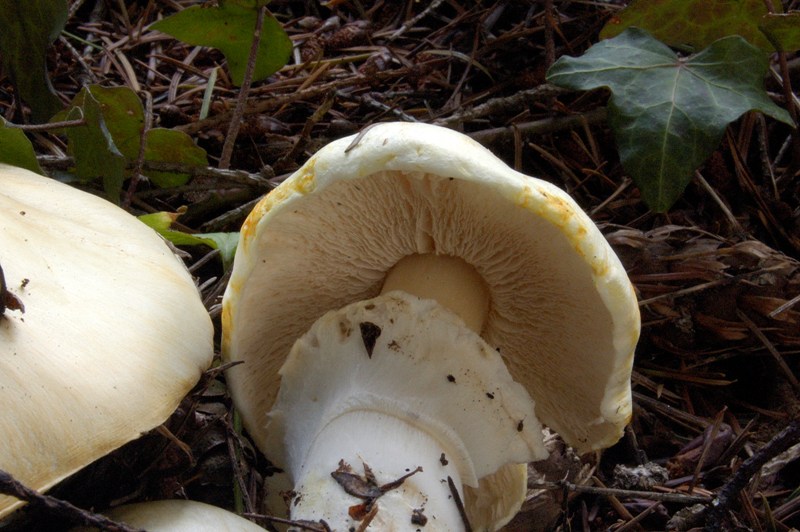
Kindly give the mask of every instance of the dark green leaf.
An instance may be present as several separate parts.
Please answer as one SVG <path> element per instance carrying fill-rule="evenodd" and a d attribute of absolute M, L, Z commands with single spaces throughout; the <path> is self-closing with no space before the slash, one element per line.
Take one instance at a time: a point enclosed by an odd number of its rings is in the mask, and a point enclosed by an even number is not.
<path fill-rule="evenodd" d="M 0 0 L 0 56 L 11 79 L 18 91 L 20 98 L 31 106 L 33 122 L 44 122 L 63 107 L 51 85 L 46 68 L 46 49 L 58 36 L 64 27 L 68 14 L 66 0 Z"/>
<path fill-rule="evenodd" d="M 127 87 L 104 87 L 92 84 L 89 88 L 91 94 L 98 103 L 100 107 L 104 121 L 117 148 L 125 157 L 132 160 L 138 158 L 141 139 L 141 133 L 144 122 L 144 113 L 140 99 L 134 91 Z"/>
<path fill-rule="evenodd" d="M 145 160 L 178 163 L 188 166 L 209 166 L 205 150 L 195 145 L 191 137 L 181 131 L 155 128 L 148 131 L 145 149 Z M 188 181 L 190 176 L 184 173 L 176 173 L 152 171 L 145 171 L 147 177 L 157 185 L 164 188 L 183 185 Z"/>
<path fill-rule="evenodd" d="M 99 112 L 99 120 L 86 125 L 89 129 L 94 128 L 92 142 L 108 141 L 103 145 L 116 156 L 122 156 L 124 165 L 136 160 L 139 156 L 144 118 L 143 108 L 138 96 L 130 89 L 126 87 L 107 88 L 96 85 L 92 85 L 82 90 L 71 103 L 70 108 L 57 114 L 53 120 L 65 120 L 75 115 L 75 109 L 90 116 L 85 108 L 88 104 Z M 208 162 L 205 151 L 194 144 L 190 136 L 182 132 L 158 128 L 148 130 L 144 156 L 146 160 L 177 163 L 189 166 L 207 166 Z M 190 175 L 183 173 L 149 171 L 145 173 L 157 186 L 168 187 L 181 185 L 188 181 Z M 87 142 L 87 137 L 83 134 L 85 127 L 76 133 L 66 129 L 62 132 L 68 136 L 70 150 L 81 149 L 75 142 Z M 81 179 L 90 179 L 96 173 L 89 171 L 81 171 L 77 173 Z M 130 170 L 123 170 L 123 179 L 130 176 Z M 120 190 L 122 180 L 118 184 L 108 183 Z M 76 160 L 76 164 L 84 163 Z"/>
<path fill-rule="evenodd" d="M 102 178 L 104 189 L 108 198 L 118 203 L 125 173 L 126 160 L 115 144 L 104 118 L 101 105 L 85 87 L 75 98 L 67 112 L 58 114 L 54 120 L 75 120 L 85 117 L 86 125 L 63 129 L 68 139 L 68 151 L 74 157 L 76 176 L 84 182 Z"/>
<path fill-rule="evenodd" d="M 617 37 L 594 45 L 581 58 L 561 57 L 551 68 L 546 78 L 554 84 L 580 90 L 607 87 L 613 92 L 609 105 L 609 121 L 615 135 L 622 163 L 639 187 L 646 202 L 653 210 L 666 211 L 680 195 L 696 170 L 718 145 L 727 125 L 749 110 L 758 110 L 788 124 L 792 123 L 789 114 L 770 100 L 762 85 L 768 64 L 764 54 L 738 36 L 723 38 L 689 59 L 680 59 L 670 49 L 643 30 L 631 28 Z"/>
<path fill-rule="evenodd" d="M 752 44 L 771 53 L 772 46 L 759 29 L 758 25 L 762 17 L 768 13 L 764 0 L 633 0 L 621 11 L 609 20 L 600 35 L 601 39 L 615 37 L 628 28 L 633 26 L 646 30 L 659 40 L 671 46 L 695 51 L 703 49 L 718 39 L 733 35 L 740 35 Z M 776 6 L 780 9 L 780 2 L 775 2 Z"/>
<path fill-rule="evenodd" d="M 778 51 L 789 52 L 800 50 L 800 11 L 793 11 L 786 14 L 770 14 L 763 17 L 759 26 L 762 31 Z"/>
<path fill-rule="evenodd" d="M 192 6 L 153 24 L 149 28 L 166 33 L 189 44 L 217 48 L 225 55 L 233 82 L 238 85 L 242 84 L 257 20 L 257 8 L 253 0 L 240 2 L 220 2 L 220 6 Z M 262 29 L 253 80 L 257 81 L 266 78 L 286 64 L 292 49 L 292 44 L 279 22 L 272 15 L 267 14 Z"/>
<path fill-rule="evenodd" d="M 4 119 L 0 116 L 0 163 L 3 163 L 27 169 L 40 174 L 44 174 L 36 158 L 33 147 L 30 141 L 22 130 L 7 126 Z"/>

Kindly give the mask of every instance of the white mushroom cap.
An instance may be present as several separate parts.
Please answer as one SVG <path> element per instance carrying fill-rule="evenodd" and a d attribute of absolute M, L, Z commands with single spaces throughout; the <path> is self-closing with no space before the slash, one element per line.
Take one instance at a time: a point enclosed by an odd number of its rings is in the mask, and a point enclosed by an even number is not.
<path fill-rule="evenodd" d="M 102 456 L 165 421 L 208 366 L 213 355 L 213 327 L 189 273 L 158 235 L 130 214 L 104 200 L 26 170 L 0 164 L 0 260 L 8 288 L 23 302 L 26 312 L 8 311 L 0 318 L 0 402 L 4 406 L 0 419 L 0 467 L 28 486 L 42 491 Z M 14 498 L 0 495 L 0 517 L 23 503 Z"/>
<path fill-rule="evenodd" d="M 263 532 L 263 528 L 236 514 L 215 506 L 195 501 L 183 500 L 162 500 L 157 501 L 138 503 L 121 506 L 107 512 L 106 515 L 116 521 L 152 532 Z"/>
<path fill-rule="evenodd" d="M 227 373 L 232 394 L 248 430 L 263 450 L 267 441 L 266 416 L 274 402 L 280 380 L 278 372 L 294 342 L 326 311 L 378 295 L 389 270 L 402 258 L 419 253 L 459 257 L 472 266 L 484 280 L 489 292 L 489 311 L 480 336 L 500 351 L 513 378 L 527 388 L 536 403 L 536 416 L 581 451 L 606 447 L 618 440 L 631 415 L 630 375 L 639 329 L 639 314 L 634 292 L 623 267 L 593 222 L 567 194 L 549 183 L 517 173 L 469 137 L 447 129 L 424 124 L 392 123 L 376 125 L 359 135 L 330 143 L 256 206 L 245 223 L 223 309 L 223 351 L 228 360 L 244 360 Z"/>

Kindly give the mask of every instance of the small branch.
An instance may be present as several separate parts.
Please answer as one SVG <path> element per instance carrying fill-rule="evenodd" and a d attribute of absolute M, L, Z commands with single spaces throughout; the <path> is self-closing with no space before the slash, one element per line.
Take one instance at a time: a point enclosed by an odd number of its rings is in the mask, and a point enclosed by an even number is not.
<path fill-rule="evenodd" d="M 114 521 L 102 515 L 86 511 L 69 503 L 50 496 L 41 494 L 25 486 L 5 471 L 0 470 L 0 493 L 12 496 L 59 516 L 73 523 L 80 523 L 84 525 L 97 527 L 102 530 L 113 532 L 143 532 L 143 531 Z"/>
<path fill-rule="evenodd" d="M 626 532 L 629 530 L 639 529 L 638 524 L 642 521 L 655 510 L 656 510 L 661 503 L 657 501 L 649 505 L 645 510 L 641 512 L 635 517 L 627 522 L 622 526 L 615 531 L 617 532 Z"/>
<path fill-rule="evenodd" d="M 38 132 L 54 130 L 54 129 L 67 128 L 83 126 L 87 123 L 85 118 L 40 124 L 22 124 L 6 123 L 6 126 L 10 128 L 19 129 L 28 132 Z"/>
<path fill-rule="evenodd" d="M 791 133 L 791 142 L 793 159 L 790 164 L 790 173 L 800 167 L 800 125 L 800 116 L 798 112 L 797 98 L 794 93 L 791 82 L 791 73 L 786 52 L 782 50 L 777 50 L 778 66 L 780 71 L 779 78 L 783 91 L 783 95 L 786 101 L 787 110 L 795 126 Z M 764 0 L 764 3 L 767 8 L 768 12 L 772 14 L 776 13 L 775 5 L 772 0 Z"/>
<path fill-rule="evenodd" d="M 800 383 L 783 357 L 756 324 L 743 312 L 737 308 L 736 311 L 739 318 L 756 336 L 761 341 L 764 346 L 773 357 L 787 379 L 795 390 L 800 394 Z"/>
<path fill-rule="evenodd" d="M 402 26 L 390 35 L 388 37 L 386 42 L 391 43 L 396 39 L 401 36 L 407 31 L 414 26 L 421 20 L 439 7 L 443 0 L 433 0 L 426 8 L 410 20 L 405 22 Z"/>
<path fill-rule="evenodd" d="M 719 432 L 723 417 L 728 407 L 724 407 L 717 415 L 711 427 L 710 433 L 707 438 L 704 438 L 704 443 L 689 485 L 688 493 L 692 494 L 700 478 L 701 472 L 705 464 L 709 451 Z"/>
<path fill-rule="evenodd" d="M 255 98 L 244 107 L 243 114 L 248 115 L 270 112 L 298 101 L 315 99 L 334 90 L 345 88 L 355 88 L 365 85 L 371 85 L 378 82 L 400 78 L 408 74 L 408 69 L 403 68 L 367 75 L 355 75 L 333 80 L 327 83 L 315 84 L 305 89 L 301 88 L 287 94 L 276 94 L 266 98 Z M 223 113 L 190 123 L 173 128 L 191 135 L 210 128 L 219 127 L 234 120 L 233 112 L 223 112 Z"/>
<path fill-rule="evenodd" d="M 142 164 L 142 170 L 149 171 L 170 172 L 187 174 L 192 178 L 202 177 L 231 182 L 259 189 L 269 189 L 274 186 L 268 180 L 275 176 L 271 167 L 265 166 L 260 173 L 251 173 L 241 170 L 224 170 L 211 167 L 204 167 L 192 166 L 181 163 L 158 161 L 150 161 L 144 160 Z M 74 159 L 70 157 L 38 156 L 37 159 L 42 168 L 54 170 L 67 170 L 75 165 Z M 133 169 L 135 162 L 129 162 L 126 168 Z"/>
<path fill-rule="evenodd" d="M 96 83 L 97 81 L 96 76 L 79 52 L 69 41 L 63 32 L 59 37 L 59 42 L 69 50 L 75 60 L 81 67 L 83 73 L 76 76 L 81 86 Z M 70 9 L 77 5 L 79 6 L 84 0 L 79 0 L 72 5 Z"/>
<path fill-rule="evenodd" d="M 245 104 L 252 82 L 259 47 L 261 39 L 262 28 L 266 14 L 266 6 L 260 6 L 258 12 L 256 26 L 253 34 L 253 38 L 244 76 L 226 138 L 223 146 L 219 164 L 220 169 L 229 169 L 234 146 L 241 124 L 244 113 Z"/>
<path fill-rule="evenodd" d="M 305 148 L 311 135 L 313 128 L 325 115 L 330 110 L 334 103 L 335 99 L 335 95 L 330 93 L 323 101 L 306 121 L 303 128 L 291 150 L 275 162 L 273 166 L 279 170 L 289 168 L 296 157 L 298 157 Z"/>
<path fill-rule="evenodd" d="M 711 502 L 710 497 L 697 495 L 686 495 L 679 493 L 667 493 L 639 490 L 630 490 L 615 488 L 600 487 L 574 484 L 566 481 L 557 481 L 555 482 L 542 482 L 529 484 L 529 488 L 553 490 L 562 489 L 579 493 L 585 493 L 597 495 L 645 499 L 663 502 L 685 504 L 707 503 Z"/>
<path fill-rule="evenodd" d="M 694 174 L 696 179 L 704 190 L 711 196 L 713 200 L 718 206 L 725 216 L 732 228 L 739 234 L 744 234 L 745 232 L 743 228 L 736 218 L 725 203 L 711 186 L 700 172 L 696 170 Z"/>
<path fill-rule="evenodd" d="M 598 108 L 584 114 L 563 116 L 516 124 L 512 127 L 502 127 L 477 131 L 467 134 L 473 139 L 483 144 L 490 144 L 498 140 L 508 137 L 513 137 L 515 128 L 521 135 L 541 135 L 581 127 L 585 125 L 597 124 L 606 120 L 607 113 L 605 108 Z"/>
<path fill-rule="evenodd" d="M 568 90 L 549 84 L 544 84 L 533 88 L 517 92 L 510 96 L 491 99 L 484 103 L 473 108 L 469 108 L 445 118 L 435 120 L 436 125 L 453 126 L 489 116 L 506 115 L 513 115 L 517 114 L 532 102 L 539 101 L 544 101 L 555 96 L 569 92 Z"/>
<path fill-rule="evenodd" d="M 323 521 L 313 523 L 306 521 L 298 521 L 262 514 L 245 512 L 241 514 L 243 517 L 271 522 L 281 524 L 288 525 L 292 527 L 313 532 L 331 532 L 331 530 L 327 524 Z"/>
<path fill-rule="evenodd" d="M 774 318 L 778 315 L 784 312 L 796 304 L 800 303 L 800 294 L 797 295 L 790 300 L 784 303 L 770 312 L 767 317 Z"/>
<path fill-rule="evenodd" d="M 213 232 L 218 231 L 227 226 L 233 221 L 243 219 L 255 206 L 262 198 L 262 196 L 243 204 L 220 215 L 213 219 L 201 224 L 200 229 L 203 232 Z"/>
<path fill-rule="evenodd" d="M 705 529 L 713 532 L 721 530 L 724 517 L 736 499 L 738 494 L 745 488 L 750 481 L 767 462 L 776 456 L 785 451 L 800 440 L 800 420 L 796 419 L 749 458 L 745 460 L 728 481 L 720 490 L 717 496 L 711 503 L 707 511 L 707 520 Z"/>
<path fill-rule="evenodd" d="M 147 142 L 147 135 L 152 125 L 152 96 L 148 91 L 143 91 L 145 99 L 144 114 L 144 119 L 140 134 L 140 140 L 139 149 L 136 160 L 133 163 L 133 168 L 132 177 L 130 181 L 123 205 L 126 209 L 130 204 L 139 182 L 146 179 L 142 174 L 145 157 L 146 146 Z"/>

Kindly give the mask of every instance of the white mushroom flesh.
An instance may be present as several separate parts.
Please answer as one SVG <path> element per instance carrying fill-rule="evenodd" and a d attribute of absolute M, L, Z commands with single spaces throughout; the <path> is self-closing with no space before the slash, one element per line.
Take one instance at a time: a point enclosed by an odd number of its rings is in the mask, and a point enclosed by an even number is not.
<path fill-rule="evenodd" d="M 449 487 L 448 476 L 463 500 L 462 484 L 477 487 L 478 481 L 509 463 L 523 463 L 545 457 L 541 426 L 535 416 L 533 403 L 526 390 L 512 379 L 500 356 L 454 314 L 432 300 L 423 300 L 398 290 L 325 314 L 295 343 L 281 371 L 282 383 L 277 402 L 267 418 L 268 448 L 284 450 L 271 457 L 286 470 L 294 483 L 295 500 L 289 505 L 293 519 L 324 520 L 336 531 L 359 526 L 347 510 L 367 500 L 347 493 L 333 475 L 341 462 L 349 465 L 355 475 L 363 475 L 363 463 L 370 468 L 379 485 L 389 484 L 419 467 L 423 470 L 408 477 L 402 484 L 374 498 L 378 509 L 372 521 L 380 530 L 417 530 L 412 518 L 416 509 L 427 518 L 426 530 L 460 530 L 464 525 Z M 525 482 L 513 503 L 517 507 L 494 511 L 510 519 L 522 503 Z M 488 518 L 474 514 L 469 520 L 480 524 Z M 504 523 L 491 522 L 491 529 Z"/>

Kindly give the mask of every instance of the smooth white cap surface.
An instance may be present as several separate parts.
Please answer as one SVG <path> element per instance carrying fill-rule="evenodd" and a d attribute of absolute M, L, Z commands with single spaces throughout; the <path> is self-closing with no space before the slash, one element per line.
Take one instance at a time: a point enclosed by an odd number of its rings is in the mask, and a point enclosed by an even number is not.
<path fill-rule="evenodd" d="M 152 532 L 263 532 L 263 528 L 236 514 L 215 506 L 195 501 L 183 500 L 164 500 L 131 504 L 117 507 L 105 514 L 117 522 L 122 522 L 132 527 L 140 528 Z"/>
<path fill-rule="evenodd" d="M 151 228 L 105 200 L 25 170 L 0 164 L 0 259 L 7 286 L 25 305 L 25 313 L 7 310 L 0 320 L 0 423 L 0 467 L 28 486 L 43 491 L 83 467 L 166 420 L 209 364 L 213 355 L 213 327 L 188 270 Z M 0 495 L 0 517 L 22 503 L 11 497 Z"/>

